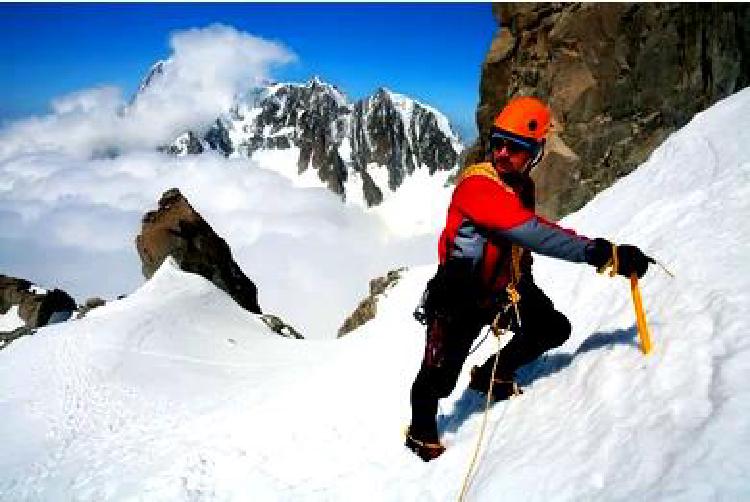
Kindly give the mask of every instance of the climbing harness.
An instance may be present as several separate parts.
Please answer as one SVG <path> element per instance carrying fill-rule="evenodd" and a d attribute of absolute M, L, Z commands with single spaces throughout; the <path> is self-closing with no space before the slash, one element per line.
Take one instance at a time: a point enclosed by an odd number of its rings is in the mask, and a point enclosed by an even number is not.
<path fill-rule="evenodd" d="M 477 460 L 486 428 L 490 406 L 492 402 L 493 391 L 500 350 L 502 349 L 501 338 L 503 333 L 509 331 L 513 323 L 509 315 L 506 329 L 500 329 L 501 319 L 508 314 L 510 308 L 513 307 L 518 329 L 521 325 L 521 321 L 518 303 L 520 302 L 521 297 L 517 290 L 517 286 L 520 279 L 520 264 L 524 249 L 514 244 L 511 249 L 511 279 L 506 288 L 509 301 L 496 315 L 491 325 L 490 329 L 497 340 L 497 349 L 493 363 L 482 422 L 474 451 L 462 485 L 458 500 L 464 502 Z M 521 394 L 515 381 L 513 387 L 513 397 Z"/>

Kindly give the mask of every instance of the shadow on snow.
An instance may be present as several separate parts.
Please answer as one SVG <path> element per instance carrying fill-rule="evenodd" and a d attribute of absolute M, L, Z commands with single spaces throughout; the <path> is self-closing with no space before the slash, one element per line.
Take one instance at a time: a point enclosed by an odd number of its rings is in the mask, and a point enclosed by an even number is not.
<path fill-rule="evenodd" d="M 574 353 L 555 353 L 542 356 L 536 360 L 520 368 L 517 372 L 517 382 L 522 388 L 530 386 L 534 381 L 554 374 L 569 366 L 575 357 L 591 351 L 606 348 L 611 348 L 616 345 L 629 345 L 637 349 L 639 347 L 637 335 L 637 329 L 635 325 L 629 328 L 617 330 L 610 332 L 596 333 L 585 339 Z M 466 388 L 455 404 L 453 413 L 449 415 L 441 414 L 437 417 L 438 430 L 440 434 L 447 432 L 455 432 L 472 414 L 484 412 L 486 402 L 486 396 Z"/>

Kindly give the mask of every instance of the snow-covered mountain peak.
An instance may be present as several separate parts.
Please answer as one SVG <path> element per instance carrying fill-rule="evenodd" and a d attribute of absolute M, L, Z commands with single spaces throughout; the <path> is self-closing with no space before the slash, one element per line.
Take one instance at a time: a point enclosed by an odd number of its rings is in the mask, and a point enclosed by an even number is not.
<path fill-rule="evenodd" d="M 304 83 L 280 83 L 248 91 L 206 131 L 191 131 L 178 137 L 164 150 L 181 155 L 199 153 L 211 149 L 218 150 L 225 155 L 253 158 L 263 166 L 282 173 L 305 186 L 323 185 L 346 200 L 368 207 L 376 206 L 392 196 L 414 172 L 423 170 L 436 179 L 434 185 L 441 188 L 450 174 L 458 168 L 458 157 L 463 147 L 444 115 L 435 109 L 417 102 L 405 96 L 381 87 L 374 95 L 353 103 L 334 85 L 324 82 L 317 76 Z M 201 138 L 200 149 L 192 138 Z"/>
<path fill-rule="evenodd" d="M 152 66 L 141 81 L 139 85 L 137 93 L 142 93 L 150 86 L 160 78 L 164 75 L 166 67 L 170 64 L 170 60 L 160 60 L 153 64 Z"/>

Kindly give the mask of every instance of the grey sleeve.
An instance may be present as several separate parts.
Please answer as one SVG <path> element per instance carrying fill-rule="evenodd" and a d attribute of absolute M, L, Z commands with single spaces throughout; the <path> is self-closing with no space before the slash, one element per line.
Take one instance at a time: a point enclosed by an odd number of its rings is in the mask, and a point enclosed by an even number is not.
<path fill-rule="evenodd" d="M 588 249 L 592 241 L 585 237 L 577 235 L 553 224 L 536 217 L 533 217 L 526 222 L 506 230 L 496 231 L 497 235 L 525 248 L 543 255 L 572 262 L 581 263 L 588 262 Z"/>

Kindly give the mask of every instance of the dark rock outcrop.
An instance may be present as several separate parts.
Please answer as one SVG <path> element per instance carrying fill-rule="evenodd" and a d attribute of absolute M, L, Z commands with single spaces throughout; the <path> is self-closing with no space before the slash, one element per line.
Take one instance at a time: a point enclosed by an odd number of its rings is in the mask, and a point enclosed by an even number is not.
<path fill-rule="evenodd" d="M 2 349 L 13 341 L 24 336 L 32 335 L 36 333 L 36 330 L 26 326 L 23 326 L 7 332 L 0 332 L 0 349 Z"/>
<path fill-rule="evenodd" d="M 142 272 L 146 278 L 150 278 L 162 263 L 167 256 L 171 255 L 183 270 L 201 275 L 231 296 L 240 306 L 253 313 L 261 313 L 257 298 L 257 289 L 254 283 L 248 279 L 233 259 L 229 246 L 192 207 L 177 188 L 166 191 L 161 197 L 158 204 L 158 210 L 149 212 L 143 217 L 141 233 L 136 237 L 136 247 L 142 262 Z"/>
<path fill-rule="evenodd" d="M 212 150 L 218 150 L 226 156 L 229 156 L 234 150 L 227 129 L 221 121 L 217 119 L 211 127 L 206 133 L 204 137 L 205 141 Z M 202 153 L 203 149 L 198 147 L 194 138 L 192 144 L 188 144 L 188 148 L 192 147 L 195 153 Z M 188 154 L 191 151 L 188 149 Z"/>
<path fill-rule="evenodd" d="M 262 314 L 261 319 L 271 330 L 280 335 L 287 338 L 302 339 L 304 338 L 295 328 L 285 322 L 277 316 L 270 314 Z"/>
<path fill-rule="evenodd" d="M 80 306 L 76 315 L 76 319 L 80 319 L 86 316 L 90 311 L 94 309 L 105 305 L 106 301 L 98 297 L 94 297 L 86 300 L 82 306 Z"/>
<path fill-rule="evenodd" d="M 375 317 L 377 313 L 377 304 L 378 300 L 385 292 L 389 288 L 394 286 L 401 277 L 401 274 L 407 269 L 402 267 L 398 269 L 390 271 L 385 276 L 372 279 L 369 286 L 370 290 L 368 297 L 361 301 L 357 308 L 354 311 L 345 321 L 338 331 L 337 337 L 339 338 L 353 331 Z"/>
<path fill-rule="evenodd" d="M 0 274 L 0 313 L 5 314 L 13 306 L 18 306 L 18 314 L 28 327 L 37 328 L 50 324 L 50 321 L 55 322 L 67 320 L 77 308 L 75 300 L 67 293 L 59 289 L 45 290 L 36 286 L 29 281 Z"/>
<path fill-rule="evenodd" d="M 750 83 L 750 4 L 732 3 L 693 4 L 677 3 L 508 3 L 493 5 L 493 11 L 499 27 L 483 64 L 477 120 L 480 136 L 467 158 L 467 164 L 479 160 L 486 148 L 485 139 L 493 117 L 510 97 L 517 95 L 534 95 L 549 101 L 554 113 L 554 131 L 548 145 L 548 155 L 535 171 L 540 211 L 548 216 L 559 217 L 579 208 L 594 195 L 637 167 L 671 132 L 684 125 L 698 112 Z"/>
<path fill-rule="evenodd" d="M 17 307 L 18 316 L 24 322 L 24 326 L 20 326 L 8 331 L 0 332 L 0 348 L 20 337 L 34 333 L 37 328 L 68 320 L 76 309 L 76 302 L 70 295 L 60 289 L 46 290 L 34 285 L 29 281 L 23 279 L 0 275 L 0 315 L 7 314 L 11 308 Z"/>
<path fill-rule="evenodd" d="M 203 143 L 191 130 L 187 132 L 175 140 L 172 145 L 157 148 L 158 150 L 166 153 L 173 154 L 187 153 L 188 154 L 202 154 L 205 150 Z"/>

